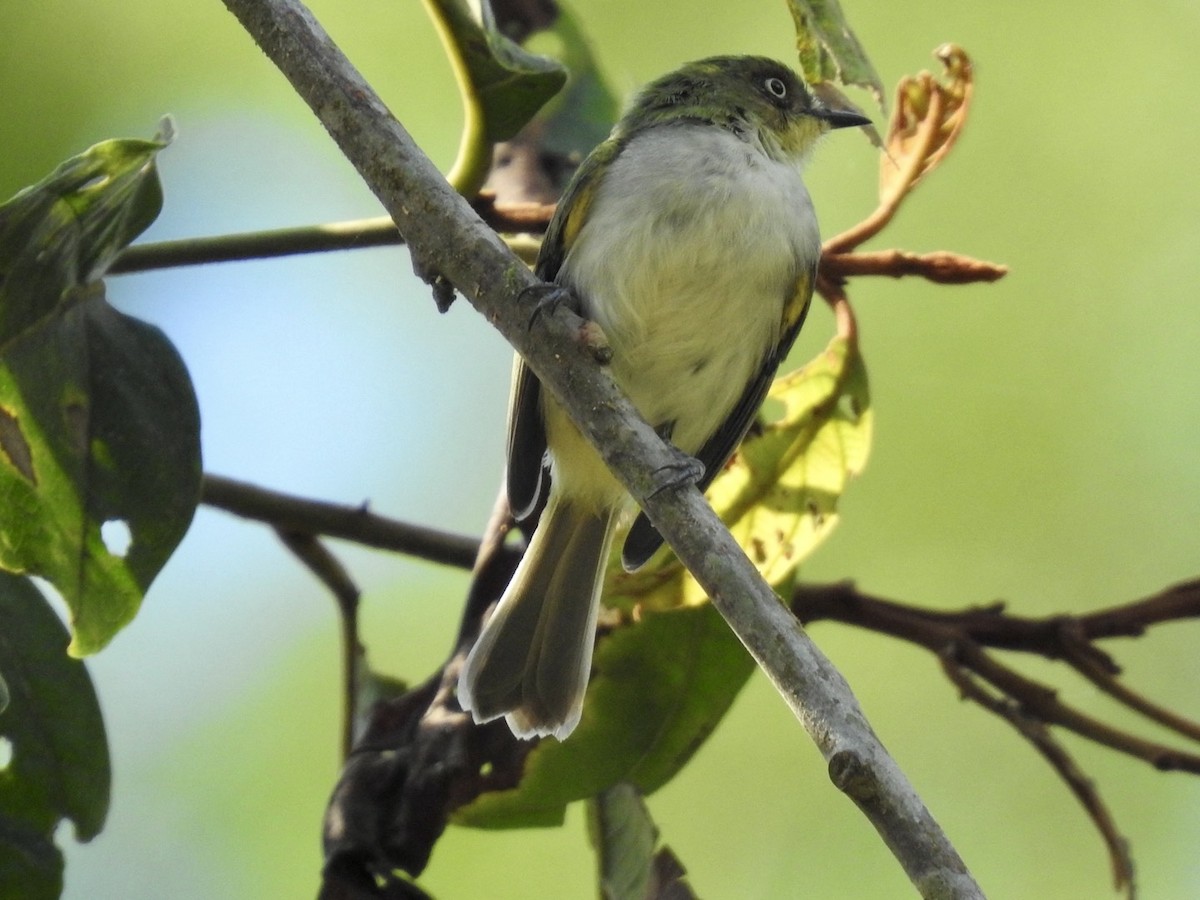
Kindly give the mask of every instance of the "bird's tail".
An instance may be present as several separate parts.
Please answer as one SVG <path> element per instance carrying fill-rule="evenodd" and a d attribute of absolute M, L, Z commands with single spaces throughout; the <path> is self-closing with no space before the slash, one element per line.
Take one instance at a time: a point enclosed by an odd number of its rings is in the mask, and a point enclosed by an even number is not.
<path fill-rule="evenodd" d="M 504 715 L 514 734 L 522 738 L 552 735 L 562 741 L 578 724 L 589 677 L 602 578 L 611 543 L 616 517 L 607 511 L 595 513 L 552 493 L 532 540 L 511 581 L 469 655 L 458 682 L 458 698 L 464 710 L 470 711 L 477 722 L 486 722 Z"/>

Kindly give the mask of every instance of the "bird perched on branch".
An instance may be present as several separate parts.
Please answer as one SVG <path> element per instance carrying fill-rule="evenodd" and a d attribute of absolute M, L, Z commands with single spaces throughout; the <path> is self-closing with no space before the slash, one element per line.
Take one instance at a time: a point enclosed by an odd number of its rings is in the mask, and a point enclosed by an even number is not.
<path fill-rule="evenodd" d="M 575 311 L 600 326 L 612 351 L 610 374 L 648 423 L 683 453 L 695 458 L 698 484 L 703 490 L 737 449 L 800 329 L 811 297 L 821 246 L 816 217 L 800 171 L 819 138 L 830 129 L 870 123 L 855 111 L 830 109 L 815 99 L 792 69 L 770 59 L 730 55 L 690 63 L 646 86 L 608 138 L 587 157 L 566 189 L 549 227 L 536 265 L 536 275 L 565 289 Z M 563 739 L 579 724 L 590 668 L 603 574 L 615 532 L 637 508 L 596 451 L 521 358 L 516 359 L 509 415 L 507 489 L 512 511 L 519 521 L 546 503 L 525 555 L 465 663 L 458 685 L 459 702 L 480 723 L 504 716 L 516 737 L 552 736 Z M 637 516 L 624 541 L 622 559 L 628 570 L 642 565 L 663 542 L 643 513 Z"/>

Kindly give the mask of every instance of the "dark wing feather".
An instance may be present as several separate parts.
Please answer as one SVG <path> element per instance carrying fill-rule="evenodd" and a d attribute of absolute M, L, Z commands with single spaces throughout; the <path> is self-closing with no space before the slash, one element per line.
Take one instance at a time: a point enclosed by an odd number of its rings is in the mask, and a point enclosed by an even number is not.
<path fill-rule="evenodd" d="M 514 363 L 509 409 L 506 486 L 511 512 L 518 521 L 524 521 L 537 507 L 549 485 L 549 478 L 545 460 L 547 445 L 544 423 L 541 414 L 540 381 L 518 355 Z"/>
<path fill-rule="evenodd" d="M 728 416 L 695 456 L 705 466 L 705 473 L 696 486 L 703 492 L 724 467 L 749 430 L 769 390 L 779 366 L 787 356 L 799 332 L 808 309 L 816 269 L 800 274 L 791 298 L 784 308 L 780 341 L 776 348 L 768 355 Z M 633 571 L 648 561 L 664 542 L 643 511 L 638 515 L 625 540 L 622 553 L 622 561 L 626 571 Z"/>
<path fill-rule="evenodd" d="M 542 389 L 538 378 L 519 356 L 514 365 L 508 424 L 506 487 L 511 511 L 518 521 L 523 521 L 537 509 L 549 490 L 550 478 L 546 459 L 547 441 L 541 406 Z M 586 220 L 594 193 L 597 169 L 615 158 L 622 145 L 615 140 L 609 140 L 597 147 L 582 164 L 559 202 L 539 252 L 535 273 L 543 282 L 557 282 L 563 262 Z M 570 302 L 576 312 L 582 314 L 580 298 L 574 297 Z"/>

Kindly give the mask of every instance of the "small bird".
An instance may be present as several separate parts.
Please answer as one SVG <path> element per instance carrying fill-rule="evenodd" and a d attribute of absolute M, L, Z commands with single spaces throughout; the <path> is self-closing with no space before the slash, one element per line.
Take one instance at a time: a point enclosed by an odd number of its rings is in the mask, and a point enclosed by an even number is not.
<path fill-rule="evenodd" d="M 648 423 L 679 450 L 701 463 L 700 489 L 708 485 L 740 444 L 804 321 L 821 249 L 816 217 L 800 171 L 819 137 L 830 129 L 870 123 L 857 112 L 827 108 L 813 97 L 794 71 L 773 59 L 726 55 L 690 63 L 646 86 L 610 134 L 582 163 L 557 206 L 535 265 L 537 276 L 564 289 L 575 312 L 599 325 L 611 349 L 610 374 Z M 616 530 L 631 519 L 637 507 L 600 457 L 520 357 L 516 358 L 510 403 L 506 487 L 513 515 L 521 521 L 546 503 L 524 556 L 466 661 L 458 682 L 459 703 L 480 724 L 504 715 L 515 736 L 566 738 L 580 721 L 590 669 L 603 574 Z M 638 568 L 661 546 L 662 539 L 642 512 L 632 523 L 621 552 L 626 570 Z"/>

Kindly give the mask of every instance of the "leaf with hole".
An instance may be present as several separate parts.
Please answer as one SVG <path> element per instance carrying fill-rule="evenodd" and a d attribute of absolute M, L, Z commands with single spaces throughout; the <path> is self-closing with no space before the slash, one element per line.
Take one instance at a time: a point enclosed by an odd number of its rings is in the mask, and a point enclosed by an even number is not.
<path fill-rule="evenodd" d="M 62 164 L 53 174 L 0 206 L 0 570 L 43 576 L 57 587 L 70 608 L 74 635 L 70 651 L 80 656 L 100 649 L 135 615 L 145 592 L 187 530 L 200 496 L 199 414 L 188 374 L 177 352 L 158 329 L 118 312 L 107 301 L 101 276 L 118 253 L 156 218 L 163 200 L 153 160 L 166 141 L 115 140 L 102 143 Z M 111 552 L 102 529 L 106 523 L 117 523 L 120 553 Z"/>

